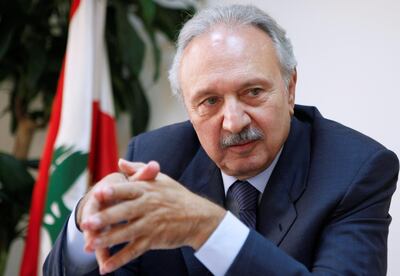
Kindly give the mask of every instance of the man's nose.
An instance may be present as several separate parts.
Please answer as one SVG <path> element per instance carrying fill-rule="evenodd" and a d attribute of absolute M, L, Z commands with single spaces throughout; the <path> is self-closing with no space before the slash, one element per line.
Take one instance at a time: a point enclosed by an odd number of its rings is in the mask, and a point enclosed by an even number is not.
<path fill-rule="evenodd" d="M 251 123 L 251 119 L 240 102 L 235 99 L 231 100 L 228 100 L 225 102 L 223 118 L 223 129 L 230 132 L 231 133 L 238 133 Z"/>

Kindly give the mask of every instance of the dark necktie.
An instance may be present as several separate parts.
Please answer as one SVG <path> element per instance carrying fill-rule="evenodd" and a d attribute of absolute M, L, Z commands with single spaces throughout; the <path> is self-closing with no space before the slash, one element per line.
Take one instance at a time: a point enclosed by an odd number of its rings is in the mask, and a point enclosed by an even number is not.
<path fill-rule="evenodd" d="M 256 223 L 256 218 L 259 192 L 256 188 L 246 181 L 240 181 L 238 180 L 228 189 L 226 203 L 227 201 L 227 208 L 231 211 L 245 224 L 249 227 L 255 229 Z"/>

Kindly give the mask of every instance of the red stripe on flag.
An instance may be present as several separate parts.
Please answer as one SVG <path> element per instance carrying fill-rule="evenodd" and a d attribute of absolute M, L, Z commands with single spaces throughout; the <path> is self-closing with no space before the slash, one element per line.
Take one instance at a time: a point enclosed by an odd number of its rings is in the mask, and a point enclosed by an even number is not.
<path fill-rule="evenodd" d="M 60 121 L 61 113 L 64 77 L 65 58 L 64 60 L 59 79 L 55 98 L 53 102 L 50 122 L 46 140 L 40 164 L 38 177 L 33 192 L 30 211 L 29 223 L 25 247 L 20 270 L 20 276 L 30 276 L 37 275 L 40 235 L 40 231 L 45 203 L 47 194 L 47 190 L 49 171 L 52 159 L 54 144 L 58 133 Z"/>
<path fill-rule="evenodd" d="M 118 161 L 117 151 L 116 131 L 114 118 L 108 114 L 101 111 L 98 101 L 94 101 L 93 104 L 92 130 L 91 139 L 91 146 L 89 156 L 89 169 L 91 173 L 93 184 L 97 182 L 110 173 L 118 171 L 117 161 Z"/>
<path fill-rule="evenodd" d="M 80 0 L 73 0 L 71 4 L 70 11 L 70 19 L 69 17 L 70 21 L 71 21 L 71 20 L 79 6 L 80 2 Z"/>

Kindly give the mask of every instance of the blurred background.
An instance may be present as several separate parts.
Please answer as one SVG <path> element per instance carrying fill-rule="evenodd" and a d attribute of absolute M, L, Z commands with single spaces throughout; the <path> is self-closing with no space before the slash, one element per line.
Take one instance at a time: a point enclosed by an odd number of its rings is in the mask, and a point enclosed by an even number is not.
<path fill-rule="evenodd" d="M 292 41 L 298 62 L 298 79 L 296 103 L 317 106 L 325 117 L 338 121 L 373 138 L 400 155 L 399 93 L 400 61 L 400 2 L 393 0 L 358 0 L 346 1 L 288 0 L 230 1 L 226 0 L 190 1 L 188 5 L 179 1 L 155 1 L 159 6 L 174 10 L 169 14 L 158 7 L 154 15 L 158 20 L 150 28 L 146 21 L 145 1 L 125 1 L 109 0 L 110 9 L 114 9 L 114 14 L 108 13 L 106 31 L 112 36 L 109 41 L 119 41 L 116 45 L 108 44 L 109 51 L 113 50 L 121 55 L 110 54 L 110 67 L 119 69 L 111 74 L 119 79 L 119 86 L 113 83 L 115 104 L 117 111 L 117 131 L 119 155 L 123 156 L 130 137 L 134 134 L 186 119 L 186 114 L 182 106 L 171 94 L 166 72 L 171 63 L 174 52 L 173 40 L 175 36 L 173 29 L 180 28 L 178 22 L 184 20 L 192 10 L 219 4 L 244 3 L 254 4 L 266 11 L 284 27 Z M 5 62 L 4 43 L 8 39 L 5 31 L 19 28 L 17 16 L 15 25 L 4 25 L 5 18 L 16 11 L 10 1 L 0 5 L 0 43 L 0 80 L 0 152 L 31 161 L 22 165 L 35 168 L 43 149 L 50 110 L 51 96 L 46 91 L 54 89 L 61 66 L 61 59 L 54 58 L 65 52 L 66 27 L 69 4 L 58 0 L 52 5 L 58 5 L 59 18 L 44 18 L 46 10 L 30 18 L 32 26 L 41 20 L 50 21 L 58 20 L 54 46 L 50 53 L 38 45 L 29 45 L 30 37 L 20 40 L 31 51 L 25 60 L 22 55 L 24 47 L 14 50 L 19 52 L 18 58 L 37 64 L 47 59 L 54 63 L 48 69 L 46 77 L 39 79 L 34 73 L 43 69 L 36 67 L 26 69 L 28 79 L 24 86 L 37 85 L 43 93 L 35 93 L 27 96 L 28 102 L 17 103 L 12 92 L 16 85 L 23 83 L 20 77 L 14 84 L 16 73 L 11 77 L 3 77 L 11 66 Z M 134 51 L 139 51 L 144 58 L 132 73 L 120 68 L 117 60 L 128 61 L 124 66 L 130 67 L 129 57 L 123 57 L 131 42 L 121 41 L 118 37 L 118 26 L 112 26 L 112 16 L 117 17 L 122 8 L 117 5 L 127 5 L 127 22 L 133 26 L 143 44 L 139 48 L 137 41 Z M 400 275 L 400 269 L 397 259 L 400 254 L 400 196 L 398 192 L 393 197 L 390 213 L 393 217 L 389 235 L 388 275 Z M 12 242 L 6 260 L 4 275 L 18 275 L 23 245 L 23 231 Z M 18 131 L 23 132 L 22 137 L 29 137 L 29 147 L 23 147 L 28 142 L 18 140 Z M 14 1 L 33 9 L 35 1 Z M 162 19 L 165 13 L 170 20 L 171 27 Z M 19 214 L 25 220 L 19 228 L 23 230 L 27 217 Z M 29 169 L 30 174 L 35 178 L 37 170 Z M 128 91 L 137 96 L 129 99 Z M 9 227 L 2 222 L 1 227 Z M 26 126 L 18 128 L 19 123 Z M 6 215 L 3 206 L 2 215 Z M 5 172 L 0 168 L 0 174 Z"/>

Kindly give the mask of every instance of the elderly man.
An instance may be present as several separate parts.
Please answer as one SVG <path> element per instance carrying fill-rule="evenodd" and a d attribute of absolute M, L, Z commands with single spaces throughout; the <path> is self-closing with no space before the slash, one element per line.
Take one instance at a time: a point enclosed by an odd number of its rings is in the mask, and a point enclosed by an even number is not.
<path fill-rule="evenodd" d="M 323 118 L 315 107 L 295 106 L 296 64 L 291 45 L 282 28 L 270 17 L 255 7 L 234 5 L 203 10 L 187 22 L 180 33 L 177 52 L 170 73 L 171 87 L 182 99 L 189 115 L 190 121 L 169 126 L 140 135 L 132 140 L 128 148 L 127 161 L 121 160 L 119 164 L 122 173 L 111 174 L 100 182 L 81 200 L 46 261 L 44 270 L 47 275 L 114 273 L 118 275 L 300 275 L 316 274 L 355 275 L 384 275 L 386 271 L 387 237 L 390 218 L 388 211 L 398 174 L 398 160 L 395 154 L 366 136 L 337 123 Z"/>

